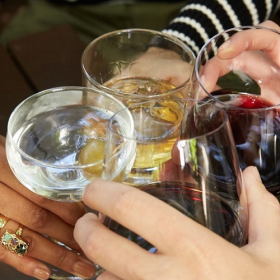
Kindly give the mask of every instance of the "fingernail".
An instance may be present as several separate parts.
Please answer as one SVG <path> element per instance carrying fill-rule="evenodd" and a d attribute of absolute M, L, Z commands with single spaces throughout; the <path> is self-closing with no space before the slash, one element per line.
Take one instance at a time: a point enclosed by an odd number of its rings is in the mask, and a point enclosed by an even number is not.
<path fill-rule="evenodd" d="M 231 41 L 229 38 L 227 41 L 222 44 L 219 48 L 219 50 L 224 50 L 228 48 L 229 48 L 230 44 L 231 46 Z"/>
<path fill-rule="evenodd" d="M 255 167 L 254 166 L 252 171 L 254 178 L 255 176 L 255 179 L 261 182 L 262 182 L 258 169 Z"/>
<path fill-rule="evenodd" d="M 41 280 L 45 280 L 49 279 L 50 275 L 50 273 L 47 269 L 39 267 L 38 267 L 34 269 L 34 274 L 33 272 L 34 277 Z"/>
<path fill-rule="evenodd" d="M 92 277 L 95 273 L 95 267 L 91 264 L 84 262 L 78 261 L 80 262 L 76 262 L 73 267 L 73 273 L 77 276 L 83 278 L 88 278 Z"/>

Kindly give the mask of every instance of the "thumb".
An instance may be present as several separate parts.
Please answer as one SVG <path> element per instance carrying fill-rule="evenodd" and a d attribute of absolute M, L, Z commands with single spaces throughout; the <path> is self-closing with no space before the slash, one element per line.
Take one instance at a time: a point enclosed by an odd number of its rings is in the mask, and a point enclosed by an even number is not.
<path fill-rule="evenodd" d="M 264 185 L 262 184 L 260 176 L 256 167 L 247 167 L 243 173 L 244 185 L 247 198 L 248 206 L 249 218 L 248 216 L 249 224 L 249 243 L 260 242 L 268 242 L 273 245 L 273 240 L 278 240 L 279 236 L 280 222 L 280 210 L 279 203 L 276 197 L 267 191 Z"/>

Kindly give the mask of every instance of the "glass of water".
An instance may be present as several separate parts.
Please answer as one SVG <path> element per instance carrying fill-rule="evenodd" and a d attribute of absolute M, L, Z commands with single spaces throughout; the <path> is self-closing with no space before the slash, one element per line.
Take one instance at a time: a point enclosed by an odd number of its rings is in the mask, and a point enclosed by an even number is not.
<path fill-rule="evenodd" d="M 126 107 L 116 99 L 97 90 L 81 87 L 63 87 L 49 89 L 33 95 L 25 100 L 15 108 L 9 119 L 6 148 L 8 161 L 15 175 L 22 184 L 32 191 L 47 198 L 60 201 L 79 201 L 85 186 L 95 178 L 101 177 L 107 125 L 113 114 Z M 133 129 L 133 122 L 128 111 L 125 111 L 126 117 L 123 123 L 127 129 Z"/>
<path fill-rule="evenodd" d="M 97 90 L 81 87 L 60 87 L 46 90 L 31 96 L 18 105 L 10 116 L 6 141 L 6 148 L 7 158 L 11 168 L 18 180 L 29 189 L 37 194 L 53 200 L 71 202 L 80 201 L 84 187 L 94 179 L 102 176 L 103 160 L 107 125 L 110 118 L 118 111 L 126 107 L 116 99 Z M 128 109 L 123 114 L 122 124 L 119 124 L 127 134 L 133 133 L 133 120 Z M 51 266 L 51 279 L 80 279 L 80 278 L 62 270 Z M 122 150 L 127 158 L 134 156 L 128 143 L 123 143 Z M 102 270 L 100 267 L 96 266 L 98 275 Z M 64 247 L 60 242 L 49 237 L 53 241 Z M 119 169 L 126 168 L 120 164 Z"/>
<path fill-rule="evenodd" d="M 107 124 L 112 115 L 125 107 L 117 100 L 99 91 L 86 88 L 65 87 L 49 89 L 31 96 L 18 105 L 11 115 L 8 124 L 7 144 L 6 148 L 8 161 L 15 175 L 21 183 L 32 191 L 40 195 L 54 200 L 65 201 L 79 201 L 84 187 L 95 178 L 101 177 Z M 130 120 L 129 116 L 126 120 Z"/>

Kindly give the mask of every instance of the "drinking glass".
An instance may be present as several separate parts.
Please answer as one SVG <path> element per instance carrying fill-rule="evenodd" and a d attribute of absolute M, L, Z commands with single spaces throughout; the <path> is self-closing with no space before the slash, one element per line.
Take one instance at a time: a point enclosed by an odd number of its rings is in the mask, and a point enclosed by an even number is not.
<path fill-rule="evenodd" d="M 161 97 L 189 97 L 192 93 L 192 83 L 191 79 L 195 61 L 195 57 L 192 51 L 181 41 L 172 36 L 152 30 L 144 29 L 126 29 L 111 32 L 99 37 L 90 43 L 85 50 L 82 57 L 83 86 L 98 88 L 105 92 L 114 96 L 127 106 L 133 103 L 137 103 Z"/>
<path fill-rule="evenodd" d="M 83 87 L 60 87 L 46 90 L 31 96 L 18 105 L 10 116 L 6 141 L 7 158 L 11 168 L 18 180 L 29 189 L 37 194 L 53 200 L 73 202 L 80 201 L 84 187 L 94 179 L 102 177 L 102 168 L 106 133 L 108 122 L 114 113 L 126 107 L 119 101 L 113 97 L 99 91 Z M 129 135 L 134 132 L 133 120 L 129 111 L 123 113 L 124 118 L 120 127 Z M 52 279 L 81 279 L 52 266 Z M 134 156 L 129 146 L 124 142 L 121 151 L 128 159 Z M 49 238 L 63 247 L 61 242 Z M 117 169 L 124 168 L 118 165 Z"/>
<path fill-rule="evenodd" d="M 231 130 L 226 112 L 211 101 L 205 102 L 182 99 L 177 103 L 182 107 L 183 116 L 174 131 L 179 132 L 175 137 L 165 137 L 165 130 L 157 129 L 146 116 L 147 101 L 144 105 L 135 104 L 127 108 L 131 112 L 134 119 L 135 130 L 134 137 L 126 140 L 135 142 L 136 155 L 130 170 L 126 175 L 123 183 L 136 187 L 164 201 L 189 217 L 237 246 L 243 246 L 247 241 L 247 212 L 246 195 L 243 187 L 242 176 Z M 123 110 L 114 115 L 110 120 L 108 126 L 106 146 L 107 153 L 104 158 L 104 169 L 103 178 L 109 180 L 117 165 L 116 161 L 122 158 L 121 153 L 115 153 L 116 148 L 111 143 L 110 139 L 121 139 L 121 143 L 126 137 L 119 129 L 119 118 Z M 156 251 L 155 247 L 136 234 L 109 217 L 104 217 L 105 225 L 115 232 L 135 242 L 140 246 L 152 252 Z"/>
<path fill-rule="evenodd" d="M 180 136 L 180 127 L 184 111 L 184 99 L 179 98 L 171 100 L 158 100 L 148 101 L 140 103 L 136 103 L 116 113 L 108 123 L 107 135 L 105 147 L 106 151 L 106 155 L 104 155 L 104 163 L 103 176 L 106 180 L 123 181 L 132 185 L 137 185 L 152 181 L 159 176 L 159 165 L 164 161 L 170 158 L 170 153 L 175 140 Z M 116 175 L 116 170 L 123 160 L 128 160 L 118 147 L 127 142 L 134 151 L 134 157 L 130 159 L 130 164 L 128 164 L 124 174 L 123 173 L 120 180 Z M 134 124 L 133 134 L 129 136 L 121 130 L 120 124 L 122 123 L 123 115 L 127 110 L 131 113 Z"/>
<path fill-rule="evenodd" d="M 280 39 L 280 33 L 275 30 L 259 26 L 245 26 L 227 30 L 211 38 L 202 48 L 197 57 L 195 68 L 195 72 L 197 80 L 196 90 L 197 98 L 209 98 L 214 99 L 217 105 L 225 109 L 228 115 L 236 145 L 238 155 L 241 169 L 243 170 L 248 166 L 252 165 L 257 167 L 260 173 L 262 181 L 268 190 L 275 195 L 279 200 L 280 188 L 280 97 L 278 84 L 280 80 L 279 69 L 279 63 L 272 57 L 270 53 L 260 49 L 242 51 L 234 57 L 222 60 L 218 52 L 219 47 L 229 39 L 240 40 L 239 47 L 243 49 L 249 40 L 255 36 L 268 40 L 272 37 Z"/>

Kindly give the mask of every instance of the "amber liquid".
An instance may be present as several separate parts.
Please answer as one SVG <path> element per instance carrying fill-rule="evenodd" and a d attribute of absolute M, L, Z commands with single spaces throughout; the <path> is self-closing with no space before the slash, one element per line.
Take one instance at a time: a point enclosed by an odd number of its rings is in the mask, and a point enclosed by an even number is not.
<path fill-rule="evenodd" d="M 144 77 L 125 77 L 120 79 L 110 80 L 103 85 L 126 95 L 126 99 L 130 95 L 136 95 L 146 96 L 158 95 L 160 98 L 160 95 L 177 88 L 172 84 L 167 81 L 163 80 Z M 182 98 L 182 93 L 178 92 L 172 97 Z"/>
<path fill-rule="evenodd" d="M 160 170 L 160 166 L 166 161 L 171 158 L 171 151 L 175 141 L 179 134 L 180 125 L 183 115 L 183 105 L 174 98 L 182 98 L 181 92 L 176 92 L 169 96 L 164 95 L 168 91 L 175 89 L 174 85 L 166 81 L 142 77 L 130 77 L 108 82 L 105 86 L 115 90 L 119 93 L 118 98 L 127 106 L 150 100 L 146 107 L 131 107 L 130 110 L 134 117 L 135 123 L 135 128 L 137 132 L 137 148 L 136 155 L 133 167 L 125 182 L 133 185 L 137 185 L 144 182 L 158 178 Z M 149 96 L 157 95 L 159 99 L 162 93 L 165 97 L 156 101 L 149 99 Z"/>

